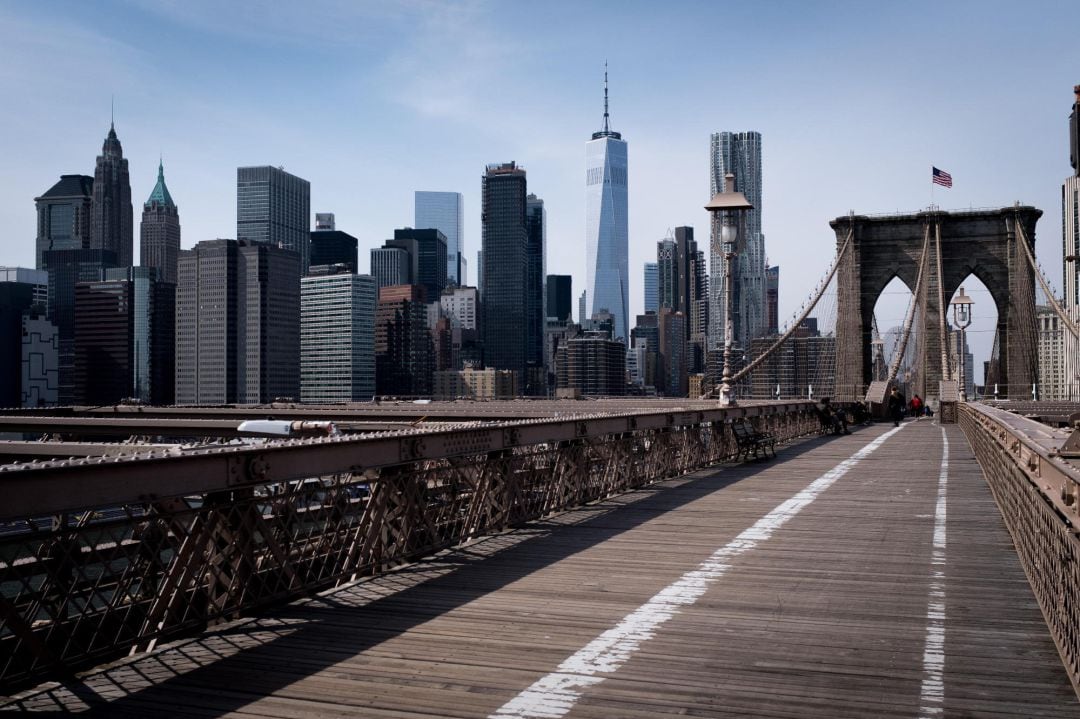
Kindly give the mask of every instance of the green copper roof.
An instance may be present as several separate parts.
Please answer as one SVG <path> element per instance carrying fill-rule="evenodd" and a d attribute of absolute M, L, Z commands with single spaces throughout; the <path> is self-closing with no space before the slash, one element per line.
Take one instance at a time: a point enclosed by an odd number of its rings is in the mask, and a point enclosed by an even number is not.
<path fill-rule="evenodd" d="M 153 190 L 146 203 L 147 205 L 156 202 L 164 206 L 176 207 L 168 190 L 164 180 L 162 163 L 159 160 L 159 168 L 157 182 Z"/>

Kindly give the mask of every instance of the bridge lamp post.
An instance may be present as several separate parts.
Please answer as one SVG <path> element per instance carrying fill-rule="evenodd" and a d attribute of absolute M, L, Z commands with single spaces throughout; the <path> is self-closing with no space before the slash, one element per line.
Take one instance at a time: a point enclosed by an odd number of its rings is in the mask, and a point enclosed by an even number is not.
<path fill-rule="evenodd" d="M 953 299 L 954 322 L 960 331 L 960 338 L 957 350 L 960 382 L 959 393 L 960 401 L 967 401 L 966 392 L 966 360 L 965 349 L 966 345 L 965 334 L 966 328 L 971 324 L 973 300 L 965 294 L 964 288 L 960 287 L 958 296 Z"/>
<path fill-rule="evenodd" d="M 872 354 L 872 366 L 876 371 L 877 367 L 877 363 L 876 360 L 879 356 L 884 364 L 884 340 L 880 337 L 876 337 L 871 340 Z M 886 375 L 883 379 L 888 379 L 888 370 L 886 370 Z M 873 378 L 875 380 L 879 379 L 875 374 Z"/>
<path fill-rule="evenodd" d="M 734 327 L 733 318 L 733 260 L 737 254 L 740 238 L 740 230 L 745 211 L 753 209 L 753 205 L 747 200 L 743 193 L 735 191 L 735 175 L 729 172 L 725 175 L 724 192 L 717 193 L 705 207 L 712 215 L 719 229 L 712 237 L 714 254 L 718 248 L 716 246 L 718 240 L 724 260 L 724 304 L 725 322 L 724 363 L 719 392 L 719 403 L 721 407 L 736 405 L 731 384 L 732 370 L 732 354 Z"/>

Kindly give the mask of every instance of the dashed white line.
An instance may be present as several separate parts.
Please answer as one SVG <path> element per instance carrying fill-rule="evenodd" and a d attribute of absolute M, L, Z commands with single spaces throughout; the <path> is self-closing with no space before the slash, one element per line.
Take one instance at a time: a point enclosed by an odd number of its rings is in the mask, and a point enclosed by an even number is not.
<path fill-rule="evenodd" d="M 490 715 L 490 719 L 510 717 L 521 719 L 559 719 L 570 711 L 581 696 L 584 689 L 602 682 L 605 676 L 618 670 L 644 642 L 654 636 L 657 629 L 679 612 L 681 607 L 692 605 L 727 571 L 732 560 L 763 542 L 863 459 L 867 457 L 903 427 L 891 429 L 815 480 L 795 495 L 779 505 L 699 565 L 662 590 L 558 666 L 556 671 L 541 678 Z"/>
<path fill-rule="evenodd" d="M 920 717 L 927 719 L 943 715 L 945 694 L 944 687 L 946 594 L 945 589 L 947 495 L 949 456 L 949 445 L 945 430 L 941 427 L 943 451 L 939 476 L 933 538 L 932 569 L 927 616 L 927 627 L 923 658 L 923 675 L 920 698 Z"/>

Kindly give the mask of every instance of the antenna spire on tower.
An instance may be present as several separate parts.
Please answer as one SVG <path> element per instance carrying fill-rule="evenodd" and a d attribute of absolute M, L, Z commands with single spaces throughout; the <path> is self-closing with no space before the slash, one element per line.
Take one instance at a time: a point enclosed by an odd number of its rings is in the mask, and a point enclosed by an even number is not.
<path fill-rule="evenodd" d="M 621 139 L 621 134 L 610 129 L 609 101 L 608 80 L 608 64 L 605 60 L 604 85 L 604 105 L 603 126 L 601 130 L 593 133 L 591 138 L 594 140 L 604 138 L 612 138 L 617 140 Z"/>
<path fill-rule="evenodd" d="M 610 132 L 609 121 L 608 85 L 608 71 L 607 69 L 608 65 L 605 60 L 604 87 L 604 121 L 603 130 L 605 133 Z"/>
<path fill-rule="evenodd" d="M 110 101 L 110 130 L 114 130 L 115 108 L 115 96 L 111 94 Z"/>

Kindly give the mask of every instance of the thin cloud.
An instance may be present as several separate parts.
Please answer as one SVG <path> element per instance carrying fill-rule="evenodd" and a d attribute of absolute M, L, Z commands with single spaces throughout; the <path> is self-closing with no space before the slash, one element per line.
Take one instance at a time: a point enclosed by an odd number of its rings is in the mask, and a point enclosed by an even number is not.
<path fill-rule="evenodd" d="M 125 0 L 127 4 L 149 14 L 161 16 L 164 20 L 203 33 L 241 39 L 267 45 L 282 44 L 298 47 L 311 47 L 312 43 L 346 46 L 387 37 L 387 27 L 404 30 L 443 6 L 432 0 L 388 0 L 377 2 L 358 2 L 354 0 L 323 0 L 319 2 L 273 2 L 269 0 L 240 0 L 224 3 L 213 0 Z"/>

